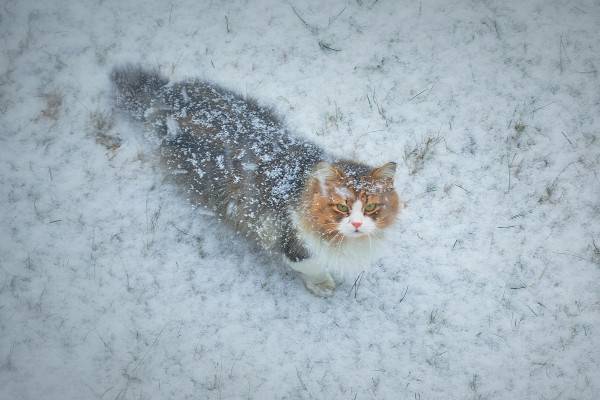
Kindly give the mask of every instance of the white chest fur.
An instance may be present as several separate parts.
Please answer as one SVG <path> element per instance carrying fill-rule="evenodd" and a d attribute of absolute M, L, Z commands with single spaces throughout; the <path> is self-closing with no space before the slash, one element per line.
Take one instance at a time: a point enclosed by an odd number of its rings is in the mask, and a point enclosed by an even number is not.
<path fill-rule="evenodd" d="M 334 274 L 345 277 L 354 277 L 362 271 L 367 270 L 376 260 L 377 248 L 381 241 L 381 237 L 364 237 L 349 239 L 344 239 L 340 244 L 331 244 L 309 233 L 301 232 L 301 238 L 310 252 L 312 261 L 322 267 L 322 269 Z"/>

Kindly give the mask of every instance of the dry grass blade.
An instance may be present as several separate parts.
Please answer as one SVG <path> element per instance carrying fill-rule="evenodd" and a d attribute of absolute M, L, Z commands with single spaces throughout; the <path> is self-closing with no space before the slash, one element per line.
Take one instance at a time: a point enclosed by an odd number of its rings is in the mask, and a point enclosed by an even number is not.
<path fill-rule="evenodd" d="M 441 140 L 440 136 L 432 137 L 434 136 L 429 136 L 413 147 L 409 146 L 405 146 L 403 159 L 409 170 L 409 175 L 414 175 L 423 169 L 425 162 L 431 155 L 435 147 Z"/>
<path fill-rule="evenodd" d="M 361 281 L 365 271 L 361 271 L 355 280 L 350 290 L 349 295 L 354 291 L 354 297 L 356 300 L 357 296 L 357 293 L 360 286 Z"/>
<path fill-rule="evenodd" d="M 318 28 L 314 26 L 309 24 L 299 13 L 294 6 L 291 6 L 292 9 L 294 13 L 303 24 L 311 33 L 315 35 L 318 34 L 319 30 Z"/>
<path fill-rule="evenodd" d="M 337 52 L 341 51 L 341 49 L 337 49 L 332 47 L 327 43 L 321 40 L 319 40 L 318 45 L 319 43 L 319 47 L 323 50 L 325 50 Z"/>

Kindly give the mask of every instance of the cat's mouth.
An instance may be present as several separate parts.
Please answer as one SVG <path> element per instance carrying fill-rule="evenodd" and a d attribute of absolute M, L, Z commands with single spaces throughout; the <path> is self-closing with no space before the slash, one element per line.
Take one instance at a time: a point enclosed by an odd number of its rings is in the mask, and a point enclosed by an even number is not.
<path fill-rule="evenodd" d="M 365 232 L 360 230 L 354 230 L 346 233 L 345 234 L 346 237 L 353 238 L 365 237 L 369 235 Z"/>
<path fill-rule="evenodd" d="M 376 233 L 376 229 L 372 229 L 372 227 L 366 226 L 360 226 L 361 224 L 350 226 L 350 224 L 343 224 L 339 227 L 338 232 L 343 235 L 343 237 L 351 239 L 355 239 L 366 238 L 371 236 Z"/>

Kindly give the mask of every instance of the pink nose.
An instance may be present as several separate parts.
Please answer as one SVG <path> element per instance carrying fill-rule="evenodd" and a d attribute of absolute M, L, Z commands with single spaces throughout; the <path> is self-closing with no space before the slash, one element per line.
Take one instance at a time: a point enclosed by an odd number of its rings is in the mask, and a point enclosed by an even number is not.
<path fill-rule="evenodd" d="M 362 225 L 362 222 L 359 221 L 355 221 L 350 223 L 357 229 L 361 227 L 360 226 Z"/>

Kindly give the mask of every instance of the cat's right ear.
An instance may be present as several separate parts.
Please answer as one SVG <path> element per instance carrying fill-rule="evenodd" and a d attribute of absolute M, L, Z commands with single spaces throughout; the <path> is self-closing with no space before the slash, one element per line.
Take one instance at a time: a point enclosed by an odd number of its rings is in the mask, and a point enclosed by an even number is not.
<path fill-rule="evenodd" d="M 397 165 L 395 162 L 388 162 L 382 166 L 373 170 L 371 174 L 375 179 L 380 179 L 384 180 L 389 179 L 393 180 L 396 171 Z"/>
<path fill-rule="evenodd" d="M 325 161 L 320 161 L 314 168 L 311 174 L 312 177 L 318 181 L 320 187 L 320 191 L 322 195 L 327 195 L 327 181 L 335 177 L 336 175 L 336 170 L 332 165 Z"/>
<path fill-rule="evenodd" d="M 382 182 L 384 186 L 388 189 L 393 189 L 394 183 L 394 178 L 396 170 L 397 164 L 394 162 L 389 162 L 378 168 L 376 168 L 371 172 L 371 176 L 377 181 Z"/>

